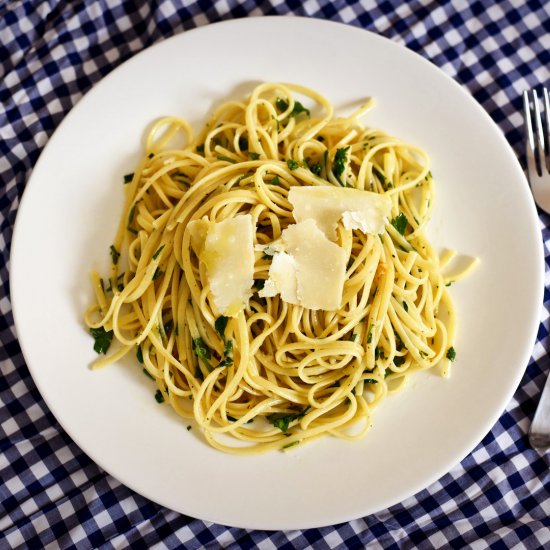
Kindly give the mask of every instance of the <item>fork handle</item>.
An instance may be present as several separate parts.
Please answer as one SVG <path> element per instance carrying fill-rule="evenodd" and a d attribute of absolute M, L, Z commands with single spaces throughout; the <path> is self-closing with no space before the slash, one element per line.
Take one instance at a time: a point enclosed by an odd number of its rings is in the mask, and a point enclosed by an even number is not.
<path fill-rule="evenodd" d="M 535 450 L 544 451 L 550 447 L 550 375 L 547 378 L 529 432 L 529 440 L 530 444 Z"/>

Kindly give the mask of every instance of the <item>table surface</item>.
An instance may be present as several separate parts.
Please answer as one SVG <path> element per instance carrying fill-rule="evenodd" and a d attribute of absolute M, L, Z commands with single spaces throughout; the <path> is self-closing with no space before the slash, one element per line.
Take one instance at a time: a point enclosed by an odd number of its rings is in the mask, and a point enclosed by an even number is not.
<path fill-rule="evenodd" d="M 131 491 L 92 462 L 62 429 L 41 398 L 23 358 L 14 327 L 9 291 L 10 246 L 19 202 L 40 153 L 63 118 L 93 85 L 134 54 L 165 38 L 214 22 L 245 16 L 300 15 L 342 22 L 378 33 L 414 51 L 434 63 L 472 94 L 499 126 L 523 163 L 521 94 L 525 89 L 550 84 L 550 3 L 542 1 L 515 1 L 417 0 L 404 4 L 399 0 L 327 0 L 155 1 L 90 0 L 69 2 L 26 0 L 0 2 L 0 278 L 0 548 L 97 548 L 308 548 L 438 548 L 442 547 L 503 548 L 537 548 L 550 543 L 550 494 L 549 453 L 540 454 L 530 449 L 526 435 L 550 366 L 548 339 L 550 296 L 550 215 L 538 212 L 545 246 L 546 283 L 539 330 L 531 358 L 520 385 L 496 425 L 470 455 L 437 482 L 403 502 L 378 513 L 340 525 L 302 531 L 268 532 L 231 528 L 187 517 L 158 505 Z"/>

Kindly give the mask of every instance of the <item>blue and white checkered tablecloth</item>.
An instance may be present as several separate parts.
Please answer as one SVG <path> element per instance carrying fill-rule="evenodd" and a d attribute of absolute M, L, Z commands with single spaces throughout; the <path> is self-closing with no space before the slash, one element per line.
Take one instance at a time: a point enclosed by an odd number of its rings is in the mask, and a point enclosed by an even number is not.
<path fill-rule="evenodd" d="M 138 51 L 165 38 L 211 22 L 252 15 L 300 15 L 340 21 L 379 33 L 427 58 L 466 88 L 496 121 L 521 159 L 522 149 L 521 91 L 550 81 L 550 2 L 542 0 L 417 0 L 406 2 L 399 0 L 225 0 L 211 1 L 141 0 L 0 0 L 0 311 L 0 548 L 247 548 L 276 549 L 305 548 L 529 548 L 550 547 L 550 493 L 549 453 L 542 456 L 530 449 L 526 435 L 546 376 L 550 372 L 549 337 L 550 286 L 546 287 L 541 324 L 531 360 L 516 393 L 496 425 L 472 453 L 443 478 L 408 500 L 371 516 L 333 527 L 286 532 L 248 531 L 200 521 L 168 510 L 132 492 L 93 463 L 64 432 L 44 403 L 31 378 L 20 349 L 12 317 L 8 275 L 12 234 L 20 199 L 38 156 L 63 118 L 93 85 Z M 546 254 L 546 282 L 550 285 L 550 216 L 539 213 Z"/>

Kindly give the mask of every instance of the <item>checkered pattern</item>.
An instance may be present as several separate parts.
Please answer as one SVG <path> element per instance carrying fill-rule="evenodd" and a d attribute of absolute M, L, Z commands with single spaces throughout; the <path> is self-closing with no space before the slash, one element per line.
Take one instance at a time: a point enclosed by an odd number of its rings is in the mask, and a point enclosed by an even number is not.
<path fill-rule="evenodd" d="M 296 14 L 341 21 L 373 31 L 405 45 L 429 59 L 464 86 L 486 108 L 521 158 L 522 123 L 520 93 L 527 88 L 550 83 L 550 5 L 542 0 L 469 1 L 463 0 L 332 0 L 258 0 L 178 1 L 80 0 L 66 3 L 53 0 L 3 0 L 0 5 L 0 317 L 0 548 L 143 548 L 258 548 L 262 549 L 383 547 L 388 548 L 537 548 L 550 545 L 550 455 L 540 456 L 529 448 L 525 435 L 544 381 L 549 372 L 550 252 L 550 216 L 540 213 L 547 265 L 543 315 L 533 356 L 517 392 L 502 417 L 473 453 L 435 484 L 391 509 L 342 525 L 319 529 L 272 533 L 232 529 L 183 516 L 140 497 L 101 470 L 66 435 L 41 399 L 22 357 L 14 327 L 9 296 L 9 251 L 17 206 L 34 164 L 55 128 L 87 90 L 126 59 L 163 38 L 216 21 L 252 15 Z"/>

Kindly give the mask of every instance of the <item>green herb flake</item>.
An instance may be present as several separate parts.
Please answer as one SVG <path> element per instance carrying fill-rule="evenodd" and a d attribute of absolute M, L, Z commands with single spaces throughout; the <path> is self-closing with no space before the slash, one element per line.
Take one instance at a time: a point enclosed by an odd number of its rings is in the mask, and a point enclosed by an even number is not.
<path fill-rule="evenodd" d="M 373 167 L 373 172 L 381 182 L 382 183 L 384 184 L 386 181 L 385 175 L 378 169 L 375 167 Z"/>
<path fill-rule="evenodd" d="M 349 340 L 353 342 L 357 342 L 359 338 L 359 334 L 355 333 L 353 333 L 349 336 Z"/>
<path fill-rule="evenodd" d="M 155 260 L 158 258 L 165 246 L 166 245 L 162 245 L 153 255 L 152 259 Z"/>
<path fill-rule="evenodd" d="M 404 312 L 408 312 L 408 305 L 404 300 L 403 303 L 403 309 L 406 311 Z"/>
<path fill-rule="evenodd" d="M 302 105 L 299 101 L 295 101 L 294 106 L 290 115 L 290 116 L 295 117 L 299 116 L 300 114 L 304 113 L 308 116 L 310 115 L 310 111 Z"/>
<path fill-rule="evenodd" d="M 287 165 L 288 167 L 291 171 L 295 170 L 299 168 L 299 163 L 296 161 L 292 159 L 288 159 L 287 161 Z"/>
<path fill-rule="evenodd" d="M 187 431 L 190 431 L 192 428 L 192 426 L 190 425 L 187 426 Z"/>
<path fill-rule="evenodd" d="M 130 173 L 123 176 L 124 185 L 132 182 L 134 175 L 134 173 Z"/>
<path fill-rule="evenodd" d="M 229 340 L 225 342 L 224 349 L 224 356 L 222 360 L 218 365 L 218 367 L 223 367 L 223 368 L 231 366 L 233 363 L 233 355 L 232 357 L 233 349 L 233 344 L 232 340 Z"/>
<path fill-rule="evenodd" d="M 321 164 L 317 163 L 316 164 L 310 165 L 309 168 L 312 173 L 317 176 L 321 176 L 322 171 L 322 167 Z"/>
<path fill-rule="evenodd" d="M 375 360 L 378 360 L 380 358 L 381 354 L 381 350 L 377 345 L 375 348 L 375 352 L 374 354 Z"/>
<path fill-rule="evenodd" d="M 114 245 L 111 245 L 110 248 L 110 252 L 112 259 L 112 263 L 116 265 L 118 262 L 120 255 L 120 254 L 117 250 Z"/>
<path fill-rule="evenodd" d="M 281 184 L 280 179 L 278 175 L 275 175 L 269 183 L 273 185 L 280 186 L 281 186 Z"/>
<path fill-rule="evenodd" d="M 144 363 L 143 354 L 142 348 L 139 344 L 137 347 L 136 353 L 136 357 L 139 363 L 142 364 Z"/>
<path fill-rule="evenodd" d="M 152 280 L 154 281 L 156 280 L 163 275 L 163 271 L 158 267 L 157 267 L 153 275 Z"/>
<path fill-rule="evenodd" d="M 347 151 L 351 148 L 348 146 L 346 147 L 337 149 L 334 159 L 333 164 L 333 172 L 336 178 L 340 185 L 344 185 L 342 182 L 341 177 L 344 173 L 347 159 Z"/>
<path fill-rule="evenodd" d="M 450 360 L 448 361 L 454 362 L 456 358 L 456 352 L 454 348 L 455 347 L 450 347 L 447 352 L 446 354 L 446 358 Z"/>
<path fill-rule="evenodd" d="M 216 156 L 217 160 L 228 162 L 233 164 L 237 162 L 236 160 L 229 157 L 222 155 Z"/>
<path fill-rule="evenodd" d="M 302 411 L 294 413 L 277 413 L 269 415 L 266 417 L 269 423 L 278 428 L 283 432 L 287 432 L 289 426 L 293 421 L 298 420 L 304 417 L 308 409 L 308 407 Z"/>
<path fill-rule="evenodd" d="M 377 380 L 368 378 L 366 379 L 364 379 L 364 383 L 369 384 L 377 384 L 378 382 Z"/>
<path fill-rule="evenodd" d="M 222 339 L 225 339 L 224 335 L 229 318 L 225 316 L 221 315 L 223 316 L 218 317 L 215 322 L 215 329 L 218 333 Z"/>
<path fill-rule="evenodd" d="M 203 341 L 201 337 L 193 339 L 193 351 L 198 358 L 203 361 L 206 366 L 210 369 L 209 359 L 211 359 L 211 354 L 210 350 Z"/>
<path fill-rule="evenodd" d="M 151 373 L 145 368 L 142 369 L 142 370 L 145 375 L 152 380 L 155 380 L 155 377 L 151 375 Z"/>
<path fill-rule="evenodd" d="M 182 172 L 176 172 L 170 175 L 170 177 L 175 181 L 180 184 L 188 186 L 190 183 L 190 177 Z"/>
<path fill-rule="evenodd" d="M 106 331 L 104 327 L 100 327 L 98 328 L 91 328 L 90 333 L 95 341 L 94 346 L 94 350 L 99 354 L 106 354 L 111 344 L 113 336 L 113 331 Z"/>
<path fill-rule="evenodd" d="M 128 217 L 128 225 L 129 227 L 132 223 L 134 218 L 136 205 L 135 202 L 130 209 Z"/>
<path fill-rule="evenodd" d="M 454 281 L 450 281 L 444 285 L 447 287 L 450 287 Z"/>
<path fill-rule="evenodd" d="M 260 154 L 255 152 L 249 151 L 248 152 L 249 158 L 252 160 L 257 160 L 260 158 Z"/>
<path fill-rule="evenodd" d="M 283 446 L 282 449 L 286 449 L 290 448 L 299 444 L 301 442 L 298 440 L 295 441 L 290 443 Z"/>
<path fill-rule="evenodd" d="M 394 357 L 394 361 L 395 366 L 399 366 L 398 367 L 404 364 L 406 360 L 405 357 L 401 356 L 398 356 Z"/>
<path fill-rule="evenodd" d="M 164 402 L 165 400 L 161 390 L 157 389 L 156 393 L 155 394 L 155 400 L 160 404 Z"/>
<path fill-rule="evenodd" d="M 372 337 L 373 327 L 373 323 L 370 324 L 367 336 L 367 344 L 373 343 L 372 342 Z"/>
<path fill-rule="evenodd" d="M 406 216 L 401 212 L 400 212 L 397 217 L 392 220 L 391 223 L 398 232 L 402 235 L 404 235 L 406 228 L 408 224 L 408 220 Z"/>
<path fill-rule="evenodd" d="M 278 111 L 281 113 L 287 110 L 289 106 L 289 103 L 285 100 L 281 98 L 277 97 L 275 101 L 275 105 Z"/>

